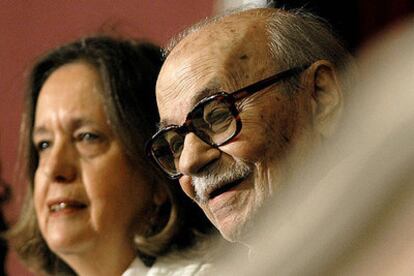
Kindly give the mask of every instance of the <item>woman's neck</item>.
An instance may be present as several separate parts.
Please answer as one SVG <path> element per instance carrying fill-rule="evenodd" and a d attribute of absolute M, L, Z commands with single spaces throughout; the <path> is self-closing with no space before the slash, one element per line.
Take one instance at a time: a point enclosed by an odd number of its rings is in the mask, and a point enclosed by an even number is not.
<path fill-rule="evenodd" d="M 93 250 L 86 251 L 81 254 L 77 253 L 68 254 L 64 254 L 61 258 L 75 271 L 77 275 L 84 276 L 96 275 L 105 276 L 121 275 L 126 270 L 136 257 L 136 252 L 129 244 L 128 247 L 123 246 L 115 247 L 96 248 Z"/>

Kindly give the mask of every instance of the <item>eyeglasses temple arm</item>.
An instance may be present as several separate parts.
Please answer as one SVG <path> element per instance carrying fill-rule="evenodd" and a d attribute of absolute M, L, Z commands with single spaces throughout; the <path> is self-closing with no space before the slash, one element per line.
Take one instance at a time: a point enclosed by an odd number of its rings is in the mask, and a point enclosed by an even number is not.
<path fill-rule="evenodd" d="M 259 91 L 265 88 L 282 80 L 300 73 L 307 69 L 310 65 L 305 65 L 292 68 L 269 77 L 258 82 L 250 85 L 246 87 L 240 89 L 232 93 L 232 95 L 236 101 L 237 100 L 240 99 Z"/>

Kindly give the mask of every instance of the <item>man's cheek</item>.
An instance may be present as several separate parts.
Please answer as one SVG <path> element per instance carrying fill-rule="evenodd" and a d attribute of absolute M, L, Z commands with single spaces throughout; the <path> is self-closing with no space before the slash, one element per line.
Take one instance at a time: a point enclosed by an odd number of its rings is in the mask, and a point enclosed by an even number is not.
<path fill-rule="evenodd" d="M 258 128 L 254 129 L 250 129 L 243 124 L 242 130 L 239 135 L 238 135 L 228 143 L 225 145 L 220 147 L 221 151 L 237 159 L 243 160 L 249 162 L 254 162 L 260 159 L 260 157 L 264 152 L 266 148 L 266 143 L 265 141 L 266 137 L 264 137 L 263 132 Z"/>
<path fill-rule="evenodd" d="M 180 185 L 182 189 L 188 197 L 192 198 L 193 200 L 195 197 L 195 190 L 193 186 L 191 181 L 191 177 L 189 176 L 183 175 L 179 180 Z"/>

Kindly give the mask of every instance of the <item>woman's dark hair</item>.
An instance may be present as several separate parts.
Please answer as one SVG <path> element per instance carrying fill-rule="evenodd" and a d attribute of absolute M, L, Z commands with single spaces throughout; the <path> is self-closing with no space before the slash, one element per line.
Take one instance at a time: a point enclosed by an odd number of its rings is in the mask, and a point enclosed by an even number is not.
<path fill-rule="evenodd" d="M 152 263 L 155 258 L 170 251 L 183 249 L 194 244 L 197 233 L 207 233 L 213 228 L 202 212 L 179 191 L 177 183 L 173 183 L 166 179 L 160 171 L 148 164 L 144 150 L 146 141 L 154 132 L 159 119 L 155 98 L 155 87 L 156 79 L 162 63 L 161 49 L 151 43 L 103 36 L 84 38 L 62 46 L 46 54 L 34 66 L 30 75 L 21 127 L 20 156 L 20 171 L 24 173 L 24 179 L 28 186 L 24 205 L 18 221 L 8 234 L 9 239 L 22 259 L 30 267 L 55 275 L 59 273 L 74 274 L 71 268 L 67 265 L 49 249 L 39 230 L 33 203 L 34 176 L 38 165 L 38 155 L 32 142 L 32 133 L 34 124 L 36 104 L 41 88 L 49 76 L 58 68 L 69 63 L 83 61 L 95 66 L 101 77 L 104 85 L 102 100 L 113 131 L 117 135 L 130 162 L 135 166 L 144 168 L 157 184 L 167 190 L 170 199 L 157 213 L 148 235 L 135 238 L 137 253 L 147 265 Z"/>

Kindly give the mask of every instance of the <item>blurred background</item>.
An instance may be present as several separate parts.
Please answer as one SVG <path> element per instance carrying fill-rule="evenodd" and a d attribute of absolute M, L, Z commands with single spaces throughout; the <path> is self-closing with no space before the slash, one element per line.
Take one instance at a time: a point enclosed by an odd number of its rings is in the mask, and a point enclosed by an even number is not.
<path fill-rule="evenodd" d="M 0 0 L 0 77 L 0 224 L 1 230 L 15 221 L 20 208 L 24 188 L 22 184 L 15 181 L 17 172 L 15 166 L 17 159 L 19 128 L 26 74 L 37 57 L 52 48 L 80 37 L 101 32 L 121 34 L 138 38 L 144 38 L 159 44 L 163 45 L 175 34 L 191 24 L 229 8 L 251 3 L 266 3 L 266 1 L 218 0 L 121 0 L 117 1 L 105 0 L 86 0 L 82 1 L 58 0 L 27 1 L 23 0 Z M 320 0 L 308 1 L 285 0 L 276 2 L 279 7 L 294 8 L 301 7 L 325 18 L 331 23 L 334 30 L 344 41 L 346 47 L 353 53 L 358 53 L 385 29 L 398 28 L 400 22 L 414 12 L 414 2 L 410 0 L 381 0 L 373 1 L 367 0 L 327 1 Z M 5 270 L 8 275 L 30 275 L 19 262 L 13 252 L 9 251 L 6 258 Z M 2 242 L 0 249 L 6 248 Z"/>

